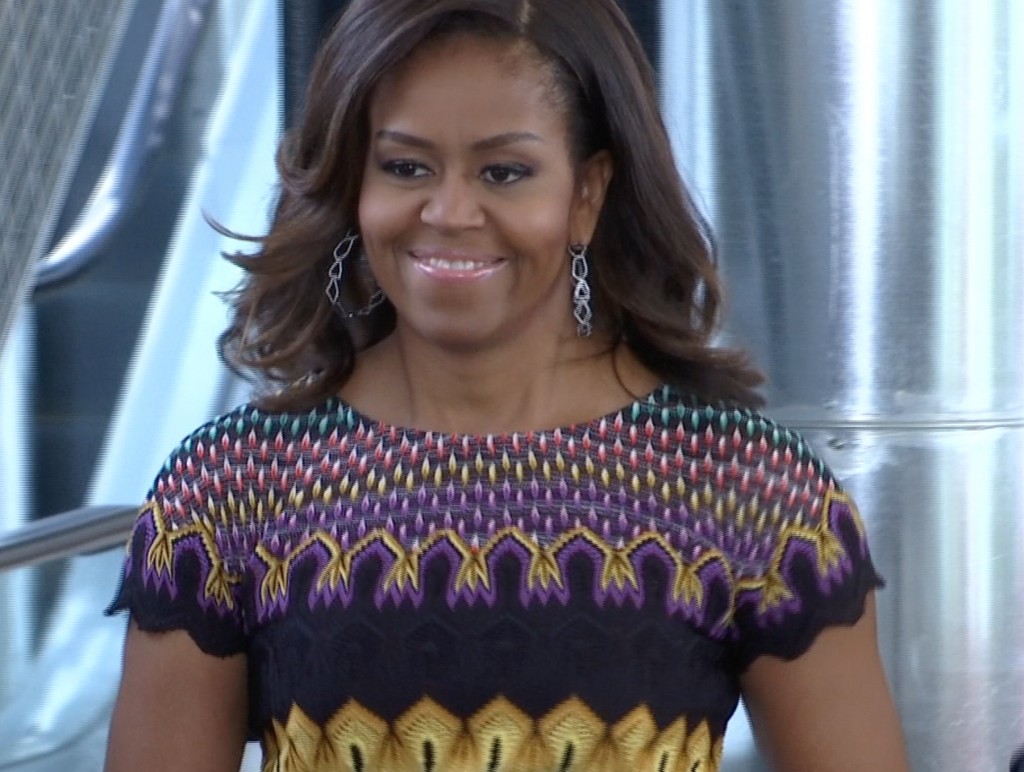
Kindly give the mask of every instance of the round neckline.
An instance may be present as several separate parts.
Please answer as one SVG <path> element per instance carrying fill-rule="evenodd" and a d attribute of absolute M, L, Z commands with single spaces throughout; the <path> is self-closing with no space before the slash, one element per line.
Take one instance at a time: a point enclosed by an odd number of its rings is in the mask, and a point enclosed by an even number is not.
<path fill-rule="evenodd" d="M 389 423 L 367 415 L 338 395 L 331 396 L 324 406 L 330 412 L 344 413 L 351 425 L 361 425 L 379 435 L 415 437 L 452 438 L 475 440 L 516 436 L 520 437 L 546 435 L 580 433 L 598 428 L 602 423 L 609 423 L 641 406 L 652 408 L 661 408 L 674 403 L 684 403 L 684 398 L 676 388 L 665 382 L 646 393 L 602 415 L 583 421 L 559 426 L 486 433 L 465 433 L 428 429 Z"/>

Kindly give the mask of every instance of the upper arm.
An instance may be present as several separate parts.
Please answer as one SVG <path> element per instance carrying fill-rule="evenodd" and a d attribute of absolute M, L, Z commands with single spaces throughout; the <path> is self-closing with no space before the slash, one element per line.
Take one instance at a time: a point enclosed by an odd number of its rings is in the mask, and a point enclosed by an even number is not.
<path fill-rule="evenodd" d="M 759 742 L 781 772 L 904 772 L 908 769 L 899 722 L 877 648 L 874 598 L 872 593 L 866 598 L 864 614 L 854 625 L 825 628 L 806 652 L 790 662 L 766 655 L 755 660 L 741 678 L 742 691 Z"/>
<path fill-rule="evenodd" d="M 238 772 L 245 743 L 247 706 L 246 657 L 241 654 L 223 658 L 203 653 L 184 630 L 150 634 L 141 630 L 132 622 L 127 633 L 122 681 L 112 720 L 105 772 L 133 772 L 144 769 L 153 772 Z"/>

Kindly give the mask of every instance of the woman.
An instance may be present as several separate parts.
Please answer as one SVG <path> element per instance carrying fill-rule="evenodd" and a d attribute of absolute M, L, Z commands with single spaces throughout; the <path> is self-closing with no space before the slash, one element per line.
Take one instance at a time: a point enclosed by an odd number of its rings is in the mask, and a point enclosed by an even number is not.
<path fill-rule="evenodd" d="M 876 651 L 873 590 L 878 584 L 855 509 L 822 463 L 793 435 L 754 412 L 759 377 L 739 354 L 709 347 L 720 298 L 705 233 L 679 182 L 642 51 L 612 0 L 357 0 L 343 15 L 318 57 L 301 128 L 280 151 L 281 193 L 273 226 L 253 257 L 234 258 L 249 272 L 221 345 L 227 359 L 279 388 L 190 435 L 156 479 L 131 540 L 123 585 L 112 608 L 131 611 L 123 683 L 112 726 L 108 770 L 235 770 L 246 735 L 261 739 L 266 770 L 717 770 L 726 723 L 743 691 L 767 752 L 782 770 L 905 770 L 898 724 Z"/>

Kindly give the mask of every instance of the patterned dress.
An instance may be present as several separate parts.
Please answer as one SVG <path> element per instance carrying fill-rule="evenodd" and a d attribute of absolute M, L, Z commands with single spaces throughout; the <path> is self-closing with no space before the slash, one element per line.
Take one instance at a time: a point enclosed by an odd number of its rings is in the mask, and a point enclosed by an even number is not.
<path fill-rule="evenodd" d="M 383 426 L 335 398 L 308 412 L 275 415 L 247 406 L 211 422 L 184 440 L 155 480 L 130 541 L 121 586 L 110 611 L 127 608 L 142 630 L 186 629 L 201 649 L 215 655 L 246 654 L 249 668 L 249 732 L 262 743 L 265 772 L 389 771 L 482 772 L 708 772 L 719 768 L 724 731 L 739 698 L 738 677 L 757 656 L 797 657 L 828 625 L 852 623 L 861 615 L 866 594 L 879 584 L 856 509 L 801 438 L 755 413 L 707 406 L 664 387 L 617 412 L 584 424 L 542 432 L 470 437 Z"/>

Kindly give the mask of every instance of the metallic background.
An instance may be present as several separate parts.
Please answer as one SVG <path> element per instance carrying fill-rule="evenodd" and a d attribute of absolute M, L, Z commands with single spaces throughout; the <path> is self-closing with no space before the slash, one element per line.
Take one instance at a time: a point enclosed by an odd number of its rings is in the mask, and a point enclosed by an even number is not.
<path fill-rule="evenodd" d="M 914 770 L 1007 770 L 1013 752 L 1024 744 L 1024 112 L 1024 5 L 1011 0 L 775 0 L 692 0 L 664 5 L 662 77 L 667 111 L 681 166 L 701 198 L 718 237 L 729 293 L 730 338 L 751 347 L 770 376 L 770 414 L 804 433 L 857 498 L 867 521 L 876 560 L 889 585 L 879 596 L 882 652 L 902 716 Z M 749 748 L 734 746 L 726 753 L 728 770 L 759 769 Z"/>

